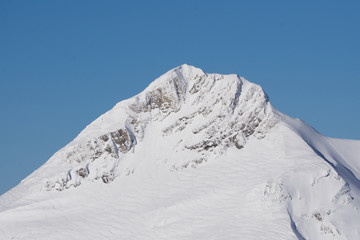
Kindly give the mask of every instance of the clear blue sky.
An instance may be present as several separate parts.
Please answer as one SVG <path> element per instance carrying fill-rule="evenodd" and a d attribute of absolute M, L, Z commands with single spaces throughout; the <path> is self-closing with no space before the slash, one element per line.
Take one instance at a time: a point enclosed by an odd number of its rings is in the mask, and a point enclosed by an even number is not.
<path fill-rule="evenodd" d="M 87 125 L 118 102 L 139 93 L 154 79 L 173 67 L 186 63 L 199 67 L 208 72 L 236 73 L 263 86 L 275 107 L 291 116 L 301 118 L 325 135 L 341 138 L 360 139 L 360 45 L 360 1 L 354 1 L 206 1 L 13 1 L 1 0 L 0 5 L 0 131 L 0 194 L 8 190 L 40 166 L 54 153 L 73 139 Z"/>

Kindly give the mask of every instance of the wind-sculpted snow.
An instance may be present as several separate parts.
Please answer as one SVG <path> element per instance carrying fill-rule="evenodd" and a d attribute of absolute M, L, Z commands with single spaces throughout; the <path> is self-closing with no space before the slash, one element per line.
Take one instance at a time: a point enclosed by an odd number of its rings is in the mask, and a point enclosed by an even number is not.
<path fill-rule="evenodd" d="M 273 108 L 261 87 L 235 75 L 208 74 L 193 66 L 183 65 L 166 73 L 154 81 L 142 93 L 119 103 L 88 126 L 70 143 L 60 150 L 41 167 L 16 187 L 0 198 L 0 239 L 50 240 L 55 239 L 254 239 L 309 239 L 313 240 L 336 239 L 360 239 L 360 158 L 360 141 L 325 138 L 301 120 L 290 118 Z"/>

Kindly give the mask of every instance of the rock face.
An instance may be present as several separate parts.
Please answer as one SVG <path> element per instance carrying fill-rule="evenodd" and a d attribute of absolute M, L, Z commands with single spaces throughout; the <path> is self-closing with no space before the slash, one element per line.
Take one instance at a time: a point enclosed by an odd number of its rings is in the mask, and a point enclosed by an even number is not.
<path fill-rule="evenodd" d="M 360 141 L 334 139 L 323 136 L 299 119 L 294 119 L 278 111 L 270 104 L 269 99 L 260 86 L 252 83 L 237 75 L 208 74 L 197 68 L 187 65 L 182 65 L 166 73 L 154 81 L 141 93 L 116 105 L 89 125 L 71 142 L 52 156 L 46 163 L 9 192 L 0 197 L 0 239 L 80 239 L 243 239 L 310 239 L 314 240 L 335 239 L 360 239 Z"/>
<path fill-rule="evenodd" d="M 238 149 L 244 148 L 248 140 L 252 138 L 261 139 L 278 121 L 273 112 L 267 96 L 261 87 L 235 75 L 206 74 L 200 69 L 187 65 L 183 65 L 168 72 L 155 81 L 142 93 L 128 100 L 121 102 L 86 128 L 72 144 L 61 151 L 61 161 L 69 163 L 69 168 L 57 176 L 52 176 L 46 180 L 45 187 L 47 191 L 56 190 L 61 191 L 70 187 L 77 187 L 84 181 L 102 180 L 104 183 L 108 183 L 123 173 L 124 169 L 119 169 L 118 165 L 121 158 L 134 149 L 138 142 L 141 142 L 149 124 L 156 125 L 161 125 L 161 138 L 166 139 L 179 139 L 174 145 L 169 146 L 174 152 L 185 151 L 197 151 L 199 156 L 191 165 L 189 161 L 174 162 L 170 169 L 181 169 L 190 166 L 194 167 L 207 160 L 205 154 L 220 155 L 230 148 L 234 147 Z M 133 171 L 126 170 L 128 174 Z"/>

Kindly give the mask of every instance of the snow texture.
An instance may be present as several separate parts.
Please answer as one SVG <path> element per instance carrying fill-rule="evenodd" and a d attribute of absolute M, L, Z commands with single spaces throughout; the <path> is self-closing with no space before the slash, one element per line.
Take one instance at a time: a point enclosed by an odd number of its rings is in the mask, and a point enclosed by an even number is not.
<path fill-rule="evenodd" d="M 360 239 L 360 199 L 360 141 L 335 139 L 323 136 L 301 120 L 291 118 L 275 109 L 261 87 L 235 75 L 208 74 L 193 66 L 182 65 L 166 73 L 154 81 L 141 93 L 116 105 L 89 125 L 71 142 L 52 156 L 46 163 L 14 188 L 0 197 L 0 239 L 51 239 L 235 239 Z"/>

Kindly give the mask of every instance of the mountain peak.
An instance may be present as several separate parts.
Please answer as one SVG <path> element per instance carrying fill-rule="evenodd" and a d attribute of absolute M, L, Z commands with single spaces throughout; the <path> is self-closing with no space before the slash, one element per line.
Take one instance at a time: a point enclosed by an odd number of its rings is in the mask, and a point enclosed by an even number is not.
<path fill-rule="evenodd" d="M 183 64 L 170 70 L 162 75 L 158 78 L 153 81 L 145 91 L 149 89 L 155 88 L 159 85 L 170 83 L 174 83 L 176 80 L 175 84 L 179 84 L 183 85 L 180 87 L 186 87 L 188 86 L 190 81 L 194 80 L 197 77 L 206 76 L 207 74 L 201 69 L 187 64 Z"/>
<path fill-rule="evenodd" d="M 185 73 L 189 73 L 201 75 L 205 74 L 205 72 L 200 68 L 198 68 L 192 65 L 190 65 L 186 63 L 169 70 L 170 73 L 172 71 Z"/>
<path fill-rule="evenodd" d="M 114 166 L 119 160 L 133 152 L 150 139 L 155 139 L 159 142 L 165 141 L 173 151 L 184 152 L 196 152 L 200 160 L 207 161 L 206 155 L 220 156 L 230 148 L 240 149 L 244 148 L 246 142 L 252 139 L 262 139 L 271 128 L 278 122 L 266 95 L 260 86 L 249 82 L 235 74 L 228 75 L 214 74 L 208 74 L 199 68 L 184 64 L 169 71 L 155 80 L 140 94 L 119 103 L 112 109 L 101 116 L 88 126 L 67 146 L 52 157 L 47 164 L 51 165 L 55 163 L 65 170 L 53 177 L 54 173 L 50 171 L 40 171 L 42 179 L 48 179 L 45 185 L 48 190 L 63 190 L 72 186 L 78 186 L 84 181 L 104 178 L 107 183 L 130 169 Z M 189 160 L 175 160 L 167 168 L 172 169 L 179 169 L 186 165 Z M 85 178 L 81 177 L 81 172 L 87 169 Z M 108 168 L 99 168 L 100 164 Z"/>
<path fill-rule="evenodd" d="M 129 99 L 120 102 L 85 128 L 74 140 L 56 153 L 41 167 L 0 199 L 0 239 L 67 239 L 76 236 L 80 239 L 100 238 L 153 239 L 180 239 L 218 238 L 285 239 L 360 239 L 358 230 L 360 215 L 360 184 L 359 141 L 344 141 L 324 137 L 303 122 L 289 117 L 273 108 L 261 87 L 234 74 L 226 75 L 206 73 L 198 68 L 184 64 L 169 71 L 152 82 L 144 91 Z"/>

